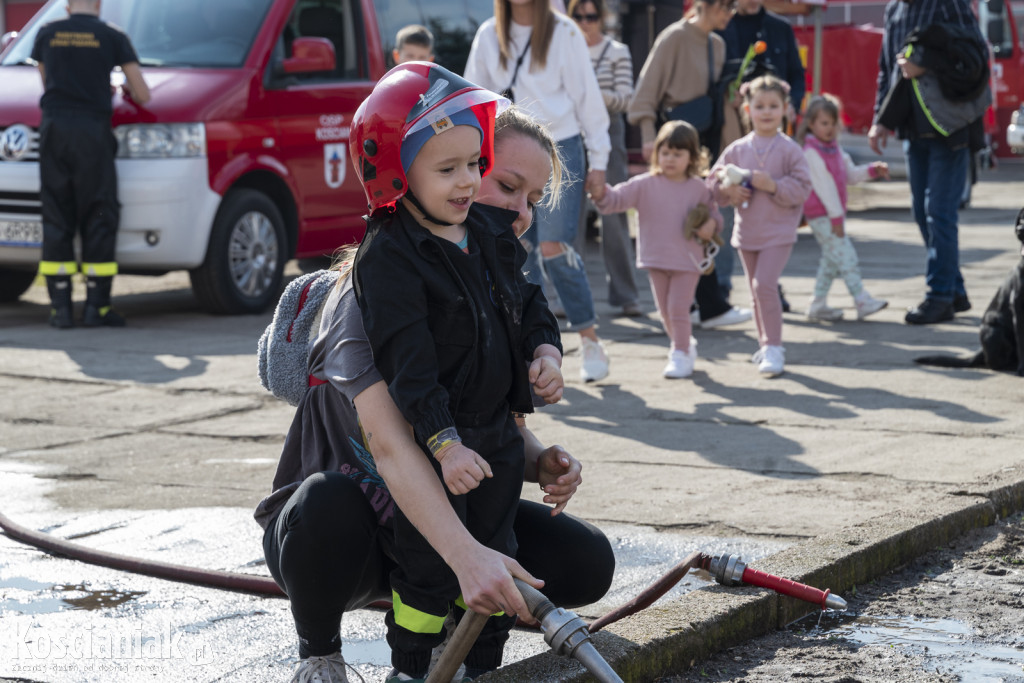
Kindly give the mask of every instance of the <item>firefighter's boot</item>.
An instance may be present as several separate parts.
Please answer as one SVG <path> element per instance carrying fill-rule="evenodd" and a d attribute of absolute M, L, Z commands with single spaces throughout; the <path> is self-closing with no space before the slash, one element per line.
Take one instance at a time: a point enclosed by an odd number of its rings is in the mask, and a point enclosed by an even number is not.
<path fill-rule="evenodd" d="M 74 326 L 72 310 L 72 291 L 71 278 L 67 276 L 46 276 L 46 283 L 51 302 L 49 317 L 49 325 L 59 329 L 67 329 Z"/>
<path fill-rule="evenodd" d="M 106 326 L 115 327 L 123 327 L 126 323 L 125 319 L 111 308 L 111 289 L 113 277 L 88 277 L 87 282 L 87 294 L 83 318 L 83 324 L 88 327 Z"/>

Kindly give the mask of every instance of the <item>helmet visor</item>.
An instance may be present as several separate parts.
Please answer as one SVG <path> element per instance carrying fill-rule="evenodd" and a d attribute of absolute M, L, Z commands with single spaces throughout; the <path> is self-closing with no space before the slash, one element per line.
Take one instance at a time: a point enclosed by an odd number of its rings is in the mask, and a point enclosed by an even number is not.
<path fill-rule="evenodd" d="M 507 98 L 485 89 L 479 88 L 458 93 L 428 109 L 410 123 L 403 135 L 403 141 L 410 135 L 464 110 L 473 108 L 483 103 L 495 102 L 495 117 L 510 106 L 511 102 Z"/>

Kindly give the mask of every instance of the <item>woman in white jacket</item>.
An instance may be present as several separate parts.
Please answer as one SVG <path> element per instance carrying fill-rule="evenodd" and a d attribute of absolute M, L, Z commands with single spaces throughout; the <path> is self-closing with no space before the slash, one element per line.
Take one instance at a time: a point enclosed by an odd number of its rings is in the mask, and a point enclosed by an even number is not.
<path fill-rule="evenodd" d="M 604 187 L 606 169 L 611 145 L 608 133 L 609 118 L 582 33 L 568 17 L 552 11 L 548 0 L 494 0 L 495 15 L 480 26 L 472 44 L 465 73 L 466 79 L 497 92 L 508 92 L 516 103 L 548 128 L 557 142 L 570 183 L 557 206 L 539 206 L 536 211 L 537 230 L 528 231 L 525 238 L 533 247 L 527 265 L 527 276 L 539 284 L 542 268 L 554 284 L 572 329 L 581 335 L 582 361 L 580 376 L 585 381 L 597 381 L 608 375 L 608 357 L 594 330 L 597 321 L 591 290 L 581 258 L 572 247 L 576 239 L 585 190 Z"/>

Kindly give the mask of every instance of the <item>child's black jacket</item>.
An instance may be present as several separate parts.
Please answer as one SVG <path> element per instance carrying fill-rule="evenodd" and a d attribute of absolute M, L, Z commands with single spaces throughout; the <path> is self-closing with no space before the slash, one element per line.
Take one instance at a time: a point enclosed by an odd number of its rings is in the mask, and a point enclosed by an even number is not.
<path fill-rule="evenodd" d="M 389 386 L 389 392 L 421 443 L 443 429 L 457 425 L 452 412 L 458 410 L 465 383 L 477 358 L 477 311 L 471 295 L 438 240 L 416 222 L 401 204 L 394 213 L 371 218 L 354 262 L 354 287 L 376 366 Z M 465 224 L 479 248 L 482 258 L 493 278 L 494 292 L 512 352 L 513 382 L 508 401 L 513 412 L 533 412 L 526 365 L 539 345 L 547 343 L 561 349 L 558 326 L 539 287 L 528 282 L 521 272 L 527 255 L 510 228 L 515 212 L 474 203 Z"/>

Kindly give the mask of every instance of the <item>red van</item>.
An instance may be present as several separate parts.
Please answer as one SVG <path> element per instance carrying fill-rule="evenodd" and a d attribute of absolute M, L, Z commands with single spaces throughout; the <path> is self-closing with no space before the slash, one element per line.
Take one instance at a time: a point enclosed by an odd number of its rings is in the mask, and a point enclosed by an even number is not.
<path fill-rule="evenodd" d="M 476 27 L 493 12 L 491 0 L 439 0 L 423 3 L 359 0 L 103 0 L 101 17 L 122 27 L 132 39 L 153 97 L 144 108 L 115 94 L 112 124 L 119 146 L 116 163 L 122 213 L 116 254 L 121 273 L 160 274 L 173 270 L 189 269 L 194 293 L 205 308 L 218 313 L 261 312 L 277 300 L 286 260 L 324 255 L 361 238 L 366 201 L 347 156 L 348 125 L 354 110 L 391 65 L 391 47 L 397 29 L 412 22 L 427 25 L 435 33 L 437 61 L 461 73 Z M 0 275 L 0 301 L 15 301 L 32 283 L 40 256 L 41 234 L 38 156 L 39 101 L 43 83 L 29 55 L 39 26 L 65 16 L 66 0 L 51 0 L 0 53 Z"/>

